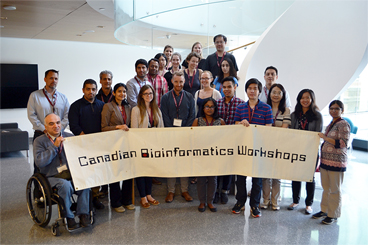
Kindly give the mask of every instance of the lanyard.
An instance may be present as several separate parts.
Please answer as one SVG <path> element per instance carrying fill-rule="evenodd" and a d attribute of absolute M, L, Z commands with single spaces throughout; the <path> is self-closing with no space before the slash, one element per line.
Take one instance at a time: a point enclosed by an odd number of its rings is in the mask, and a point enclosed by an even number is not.
<path fill-rule="evenodd" d="M 146 110 L 149 118 L 149 122 L 152 128 L 153 126 L 153 118 L 152 109 L 151 111 L 151 115 L 148 110 L 147 108 Z"/>
<path fill-rule="evenodd" d="M 63 146 L 63 143 L 61 142 L 59 147 L 58 148 L 58 153 L 60 164 L 61 167 L 62 165 L 61 154 Z M 48 133 L 46 133 L 47 136 L 52 143 L 53 144 L 56 142 L 50 137 Z M 62 136 L 62 134 L 59 135 Z"/>
<path fill-rule="evenodd" d="M 112 92 L 107 102 L 105 102 L 103 96 L 103 94 L 101 94 L 101 101 L 104 101 L 105 103 L 109 103 L 111 101 L 113 94 L 112 96 Z"/>
<path fill-rule="evenodd" d="M 274 127 L 276 123 L 276 120 L 280 111 L 278 110 L 274 118 L 273 125 Z"/>
<path fill-rule="evenodd" d="M 134 77 L 138 84 L 141 90 L 142 86 L 139 81 L 136 77 L 137 76 Z M 145 84 L 146 86 L 146 83 Z"/>
<path fill-rule="evenodd" d="M 303 130 L 305 130 L 307 124 L 308 122 L 306 117 L 304 124 L 302 121 L 303 120 L 300 120 L 300 124 Z"/>
<path fill-rule="evenodd" d="M 148 73 L 147 75 L 148 78 L 151 82 L 153 87 L 155 88 L 156 81 L 158 78 L 157 74 L 155 79 L 153 79 Z"/>
<path fill-rule="evenodd" d="M 249 120 L 247 121 L 251 124 L 254 113 L 255 110 L 257 105 L 258 105 L 258 100 L 257 103 L 252 111 L 252 109 L 251 109 L 248 101 L 248 118 Z"/>
<path fill-rule="evenodd" d="M 49 103 L 52 107 L 53 109 L 53 113 L 55 113 L 55 106 L 57 99 L 57 95 L 55 92 L 55 100 L 53 104 L 50 99 L 47 95 L 45 91 L 45 89 L 43 89 L 43 92 Z"/>
<path fill-rule="evenodd" d="M 189 87 L 192 89 L 194 83 L 194 79 L 196 72 L 196 71 L 195 69 L 192 77 L 192 82 L 190 82 L 190 78 L 189 69 L 187 69 L 187 73 L 189 82 Z"/>
<path fill-rule="evenodd" d="M 215 60 L 217 60 L 217 64 L 220 69 L 221 67 L 221 65 L 220 65 L 222 62 L 226 54 L 226 52 L 224 52 L 222 58 L 220 62 L 218 62 L 218 54 L 216 51 L 216 55 L 217 59 Z"/>
<path fill-rule="evenodd" d="M 206 117 L 204 118 L 206 122 L 207 127 L 208 126 L 212 126 L 214 121 L 213 118 L 210 124 L 208 122 Z"/>
<path fill-rule="evenodd" d="M 172 95 L 175 103 L 177 114 L 177 118 L 179 118 L 179 109 L 182 102 L 184 92 L 182 90 L 182 94 L 179 102 L 179 106 L 177 103 L 176 99 L 174 95 L 174 93 L 172 90 Z"/>
<path fill-rule="evenodd" d="M 224 104 L 223 109 L 223 114 L 226 120 L 228 119 L 230 113 L 230 109 L 232 106 L 234 97 L 233 97 L 228 104 L 229 108 L 228 110 L 225 110 L 226 105 L 225 98 L 224 99 L 223 106 Z"/>
<path fill-rule="evenodd" d="M 327 128 L 325 134 L 327 136 L 329 132 L 336 123 L 342 120 L 341 116 L 339 119 L 338 119 L 334 122 L 331 124 L 330 122 L 330 127 Z"/>
<path fill-rule="evenodd" d="M 122 108 L 121 110 L 118 104 L 118 107 L 121 113 L 125 124 L 127 124 L 127 117 L 124 106 L 122 105 L 121 104 Z"/>
<path fill-rule="evenodd" d="M 268 95 L 267 90 L 265 86 L 264 88 L 265 95 L 266 97 L 266 101 L 268 97 Z"/>

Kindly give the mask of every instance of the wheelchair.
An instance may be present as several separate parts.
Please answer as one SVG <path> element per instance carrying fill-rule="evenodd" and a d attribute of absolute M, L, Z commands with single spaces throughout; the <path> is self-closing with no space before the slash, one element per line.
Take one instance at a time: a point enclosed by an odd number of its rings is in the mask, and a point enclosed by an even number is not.
<path fill-rule="evenodd" d="M 41 227 L 45 227 L 49 224 L 52 214 L 52 205 L 57 204 L 58 210 L 58 217 L 55 221 L 51 226 L 51 231 L 54 236 L 60 236 L 60 226 L 64 226 L 68 232 L 73 232 L 81 228 L 81 226 L 75 229 L 71 230 L 68 227 L 67 223 L 65 207 L 63 199 L 57 194 L 57 188 L 52 188 L 46 176 L 40 173 L 34 173 L 28 181 L 27 185 L 26 194 L 27 204 L 29 213 L 32 219 L 37 225 Z M 90 214 L 90 221 L 92 225 L 94 222 L 94 212 L 92 202 L 92 196 L 90 192 L 90 202 L 89 206 Z M 72 197 L 72 201 L 71 210 L 75 212 L 77 204 L 73 196 Z"/>

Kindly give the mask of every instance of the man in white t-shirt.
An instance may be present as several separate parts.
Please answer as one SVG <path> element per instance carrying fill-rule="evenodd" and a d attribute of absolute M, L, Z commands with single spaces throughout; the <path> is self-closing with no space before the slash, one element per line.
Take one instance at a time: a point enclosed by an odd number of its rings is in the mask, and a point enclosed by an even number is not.
<path fill-rule="evenodd" d="M 267 101 L 269 90 L 274 83 L 276 83 L 276 81 L 278 78 L 278 72 L 277 68 L 273 67 L 274 66 L 270 66 L 266 68 L 264 74 L 265 86 L 263 86 L 262 90 L 259 96 L 259 100 L 260 100 L 265 103 L 267 103 Z M 291 103 L 289 95 L 287 91 L 288 90 L 284 90 L 286 91 L 285 97 L 286 101 L 286 107 L 291 108 Z"/>

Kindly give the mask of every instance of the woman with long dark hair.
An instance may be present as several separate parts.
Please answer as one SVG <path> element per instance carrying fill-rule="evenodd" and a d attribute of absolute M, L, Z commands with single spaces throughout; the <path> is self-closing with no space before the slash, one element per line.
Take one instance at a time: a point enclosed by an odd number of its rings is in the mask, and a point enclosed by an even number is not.
<path fill-rule="evenodd" d="M 153 87 L 150 85 L 144 85 L 140 90 L 137 100 L 138 98 L 137 106 L 132 109 L 131 124 L 131 128 L 151 128 L 164 127 L 164 125 L 161 112 L 156 102 L 156 96 Z M 138 189 L 141 199 L 141 204 L 143 208 L 148 208 L 152 205 L 157 205 L 160 203 L 152 197 L 152 177 L 137 177 L 136 181 Z"/>
<path fill-rule="evenodd" d="M 291 115 L 291 128 L 295 129 L 313 131 L 318 132 L 322 132 L 323 121 L 322 116 L 317 106 L 314 92 L 310 89 L 304 89 L 299 92 L 297 99 L 297 103 L 295 107 L 295 111 Z M 315 187 L 314 176 L 312 182 L 306 182 L 306 188 L 307 196 L 305 200 L 306 207 L 305 212 L 306 214 L 310 214 L 313 212 L 312 207 L 314 197 Z M 299 205 L 301 186 L 301 182 L 297 181 L 292 181 L 293 203 L 289 205 L 288 210 L 293 210 Z M 318 162 L 318 155 L 317 160 Z"/>
<path fill-rule="evenodd" d="M 121 130 L 128 131 L 130 123 L 130 115 L 131 109 L 126 99 L 127 97 L 127 87 L 124 83 L 119 83 L 114 86 L 113 93 L 114 97 L 112 101 L 105 104 L 101 113 L 101 127 L 102 131 Z M 132 203 L 132 179 L 128 180 L 124 180 L 123 183 L 122 188 L 120 188 L 120 182 L 109 184 L 110 188 L 110 197 L 111 205 L 114 210 L 119 213 L 124 212 L 126 208 L 130 210 L 135 209 L 135 207 Z"/>
<path fill-rule="evenodd" d="M 332 120 L 326 129 L 325 133 L 320 133 L 318 134 L 324 141 L 321 147 L 321 155 L 320 174 L 323 190 L 321 204 L 321 211 L 312 216 L 316 219 L 324 217 L 322 223 L 326 224 L 331 224 L 337 221 L 341 214 L 341 201 L 342 197 L 341 192 L 341 187 L 348 162 L 347 151 L 347 146 L 350 135 L 350 126 L 348 122 L 344 120 L 341 116 L 344 111 L 344 104 L 339 100 L 333 100 L 329 106 L 329 114 L 332 116 Z"/>
<path fill-rule="evenodd" d="M 198 195 L 200 202 L 198 209 L 199 212 L 204 212 L 206 208 L 206 202 L 211 212 L 216 212 L 217 208 L 213 204 L 215 194 L 217 185 L 217 176 L 203 176 L 197 178 L 197 189 Z M 218 112 L 218 108 L 216 100 L 211 97 L 204 100 L 204 105 L 200 111 L 200 116 L 194 120 L 192 126 L 216 126 L 225 125 L 224 120 L 219 117 Z"/>
<path fill-rule="evenodd" d="M 159 62 L 159 66 L 158 75 L 163 76 L 164 76 L 167 71 L 166 69 L 166 65 L 168 61 L 167 57 L 163 53 L 159 53 L 157 54 L 156 54 L 154 58 L 156 58 Z"/>
<path fill-rule="evenodd" d="M 224 58 L 221 63 L 221 68 L 218 75 L 213 82 L 214 87 L 221 93 L 222 97 L 224 97 L 223 88 L 222 90 L 222 85 L 221 80 L 222 82 L 223 78 L 231 76 L 233 79 L 237 87 L 238 85 L 238 80 L 237 73 L 232 61 L 230 59 L 226 58 Z"/>
<path fill-rule="evenodd" d="M 275 83 L 271 87 L 268 95 L 267 104 L 271 106 L 274 120 L 273 121 L 273 126 L 276 127 L 288 128 L 291 123 L 290 114 L 290 109 L 286 107 L 286 101 L 285 96 L 286 92 L 283 86 L 280 84 Z M 263 203 L 259 206 L 263 209 L 267 209 L 268 205 L 272 205 L 272 210 L 276 211 L 280 209 L 279 203 L 281 180 L 279 179 L 275 179 L 263 178 L 262 182 L 263 184 L 262 190 L 263 192 Z"/>

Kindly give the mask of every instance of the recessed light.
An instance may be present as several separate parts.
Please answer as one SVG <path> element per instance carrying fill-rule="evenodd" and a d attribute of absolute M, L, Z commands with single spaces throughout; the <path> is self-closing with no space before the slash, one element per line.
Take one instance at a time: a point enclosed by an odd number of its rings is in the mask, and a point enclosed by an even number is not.
<path fill-rule="evenodd" d="M 97 26 L 97 28 L 104 28 L 106 26 Z"/>
<path fill-rule="evenodd" d="M 4 6 L 3 9 L 6 10 L 16 10 L 16 6 L 10 5 L 6 6 Z"/>
<path fill-rule="evenodd" d="M 87 30 L 83 32 L 87 33 L 92 33 L 96 31 L 93 30 Z"/>
<path fill-rule="evenodd" d="M 104 8 L 99 8 L 100 11 L 104 11 L 106 9 Z"/>

